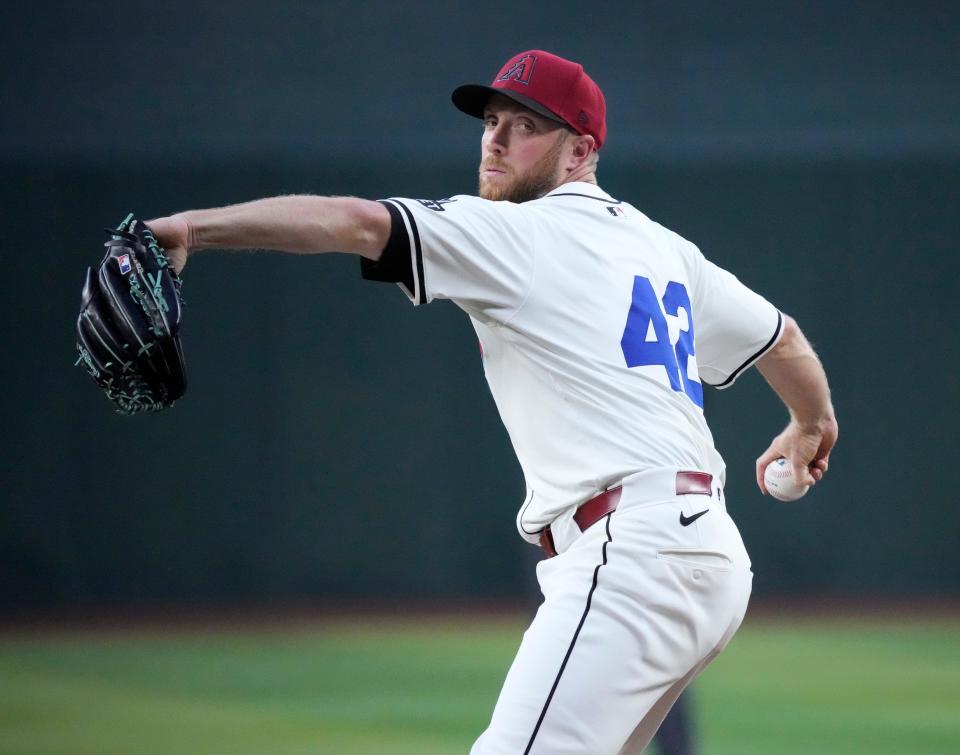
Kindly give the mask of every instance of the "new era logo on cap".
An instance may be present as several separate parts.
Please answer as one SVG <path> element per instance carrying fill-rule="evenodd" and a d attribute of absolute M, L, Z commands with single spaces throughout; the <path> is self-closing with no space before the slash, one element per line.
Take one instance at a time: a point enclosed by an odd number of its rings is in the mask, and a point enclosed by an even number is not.
<path fill-rule="evenodd" d="M 452 99 L 457 108 L 471 115 L 482 119 L 484 107 L 492 94 L 502 94 L 547 118 L 566 124 L 579 134 L 593 136 L 597 150 L 602 146 L 606 136 L 605 99 L 601 90 L 579 64 L 542 50 L 529 50 L 514 56 L 502 67 L 490 85 L 465 85 L 453 90 Z"/>

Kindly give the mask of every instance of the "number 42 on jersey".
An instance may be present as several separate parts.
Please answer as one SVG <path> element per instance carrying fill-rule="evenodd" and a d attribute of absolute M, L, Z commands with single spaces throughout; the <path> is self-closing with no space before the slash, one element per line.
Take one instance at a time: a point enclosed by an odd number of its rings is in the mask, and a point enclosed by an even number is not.
<path fill-rule="evenodd" d="M 684 284 L 673 281 L 668 283 L 662 299 L 658 300 L 650 280 L 643 276 L 635 276 L 631 304 L 621 342 L 621 347 L 628 367 L 661 365 L 665 370 L 671 388 L 675 391 L 685 393 L 698 407 L 703 408 L 703 390 L 700 382 L 690 379 L 688 372 L 689 358 L 694 355 L 694 327 L 689 296 Z M 676 344 L 671 343 L 666 315 L 677 316 L 681 308 L 687 313 L 687 329 L 681 329 Z"/>

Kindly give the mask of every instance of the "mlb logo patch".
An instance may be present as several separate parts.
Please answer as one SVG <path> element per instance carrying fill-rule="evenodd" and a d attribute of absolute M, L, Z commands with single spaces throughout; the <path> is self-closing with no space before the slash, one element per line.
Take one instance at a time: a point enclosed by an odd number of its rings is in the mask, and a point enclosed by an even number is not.
<path fill-rule="evenodd" d="M 126 274 L 130 272 L 132 266 L 131 265 L 130 258 L 128 254 L 123 254 L 117 257 L 119 268 L 121 274 Z"/>
<path fill-rule="evenodd" d="M 615 217 L 624 215 L 622 208 L 615 206 L 608 206 L 606 209 L 611 215 Z"/>

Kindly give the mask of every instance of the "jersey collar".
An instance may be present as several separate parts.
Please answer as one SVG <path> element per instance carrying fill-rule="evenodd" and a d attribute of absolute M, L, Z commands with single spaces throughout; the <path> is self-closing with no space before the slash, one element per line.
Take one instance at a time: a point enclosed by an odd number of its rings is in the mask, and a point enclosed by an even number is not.
<path fill-rule="evenodd" d="M 598 199 L 602 199 L 614 202 L 616 201 L 610 195 L 597 185 L 592 183 L 579 181 L 564 183 L 543 196 L 547 197 L 555 195 L 570 194 L 586 196 Z"/>

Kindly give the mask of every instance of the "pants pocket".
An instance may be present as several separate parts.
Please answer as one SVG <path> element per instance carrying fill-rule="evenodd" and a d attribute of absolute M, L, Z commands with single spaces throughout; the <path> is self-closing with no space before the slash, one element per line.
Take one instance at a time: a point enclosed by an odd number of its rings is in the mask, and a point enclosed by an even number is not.
<path fill-rule="evenodd" d="M 657 558 L 665 561 L 672 562 L 691 567 L 708 569 L 716 571 L 729 571 L 734 565 L 733 559 L 724 553 L 719 551 L 699 548 L 671 548 L 657 551 Z"/>

